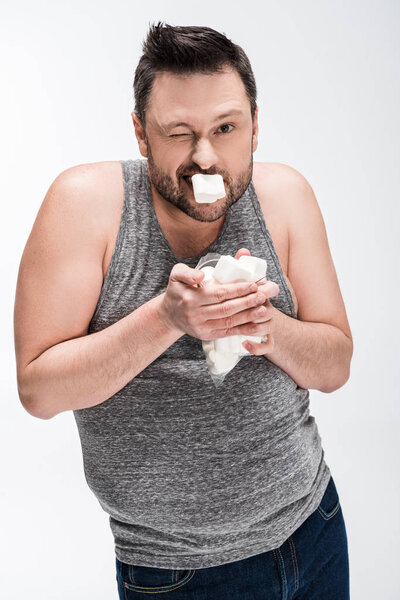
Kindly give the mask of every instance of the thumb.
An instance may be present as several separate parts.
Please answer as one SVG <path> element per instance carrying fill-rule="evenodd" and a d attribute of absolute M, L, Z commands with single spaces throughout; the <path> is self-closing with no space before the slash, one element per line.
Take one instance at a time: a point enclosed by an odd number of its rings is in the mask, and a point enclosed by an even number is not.
<path fill-rule="evenodd" d="M 191 274 L 193 281 L 193 283 L 200 283 L 203 279 L 205 276 L 205 272 L 199 269 L 191 269 Z"/>
<path fill-rule="evenodd" d="M 173 267 L 170 274 L 170 280 L 193 285 L 201 282 L 205 275 L 205 273 L 199 269 L 195 269 L 191 268 L 183 263 L 176 263 Z"/>
<path fill-rule="evenodd" d="M 270 284 L 271 293 L 271 297 L 277 296 L 280 292 L 280 288 L 279 285 L 271 280 L 270 280 L 266 282 Z"/>
<path fill-rule="evenodd" d="M 240 248 L 237 252 L 235 256 L 235 259 L 239 259 L 242 256 L 251 256 L 251 255 L 250 251 L 246 248 Z"/>

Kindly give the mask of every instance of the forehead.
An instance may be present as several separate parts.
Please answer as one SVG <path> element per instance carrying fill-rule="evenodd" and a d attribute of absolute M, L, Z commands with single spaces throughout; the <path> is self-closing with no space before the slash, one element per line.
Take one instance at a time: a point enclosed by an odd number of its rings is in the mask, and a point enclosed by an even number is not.
<path fill-rule="evenodd" d="M 147 115 L 150 120 L 154 120 L 158 123 L 165 123 L 174 119 L 183 121 L 187 118 L 205 115 L 212 116 L 228 110 L 242 110 L 244 117 L 248 111 L 250 115 L 250 103 L 246 93 L 244 85 L 237 71 L 230 69 L 219 73 L 205 74 L 199 73 L 187 75 L 176 74 L 169 72 L 158 73 L 155 78 L 149 100 Z"/>

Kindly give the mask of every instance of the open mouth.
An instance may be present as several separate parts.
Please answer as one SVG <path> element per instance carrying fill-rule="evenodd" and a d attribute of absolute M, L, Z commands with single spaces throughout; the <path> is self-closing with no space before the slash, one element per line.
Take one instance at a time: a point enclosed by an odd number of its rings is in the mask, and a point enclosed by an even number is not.
<path fill-rule="evenodd" d="M 193 176 L 183 176 L 183 178 L 190 187 L 194 187 L 192 185 L 191 177 Z"/>

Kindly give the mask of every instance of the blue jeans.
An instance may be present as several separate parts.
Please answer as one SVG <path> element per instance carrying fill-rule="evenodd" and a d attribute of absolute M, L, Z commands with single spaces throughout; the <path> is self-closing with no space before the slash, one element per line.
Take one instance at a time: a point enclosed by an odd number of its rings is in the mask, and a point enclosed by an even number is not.
<path fill-rule="evenodd" d="M 319 506 L 293 534 L 278 548 L 241 560 L 213 567 L 191 570 L 166 569 L 132 565 L 122 562 L 116 557 L 117 582 L 120 600 L 149 600 L 153 599 L 178 600 L 349 600 L 349 565 L 347 536 L 338 493 L 332 476 Z"/>

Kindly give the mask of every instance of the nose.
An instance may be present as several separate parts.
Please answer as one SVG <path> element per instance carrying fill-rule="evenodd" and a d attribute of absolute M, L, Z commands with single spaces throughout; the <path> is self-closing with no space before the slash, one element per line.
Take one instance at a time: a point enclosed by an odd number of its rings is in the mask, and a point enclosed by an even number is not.
<path fill-rule="evenodd" d="M 196 144 L 195 148 L 192 154 L 192 161 L 196 163 L 201 169 L 206 170 L 218 162 L 218 158 L 216 153 L 211 143 L 206 139 L 200 139 Z"/>

